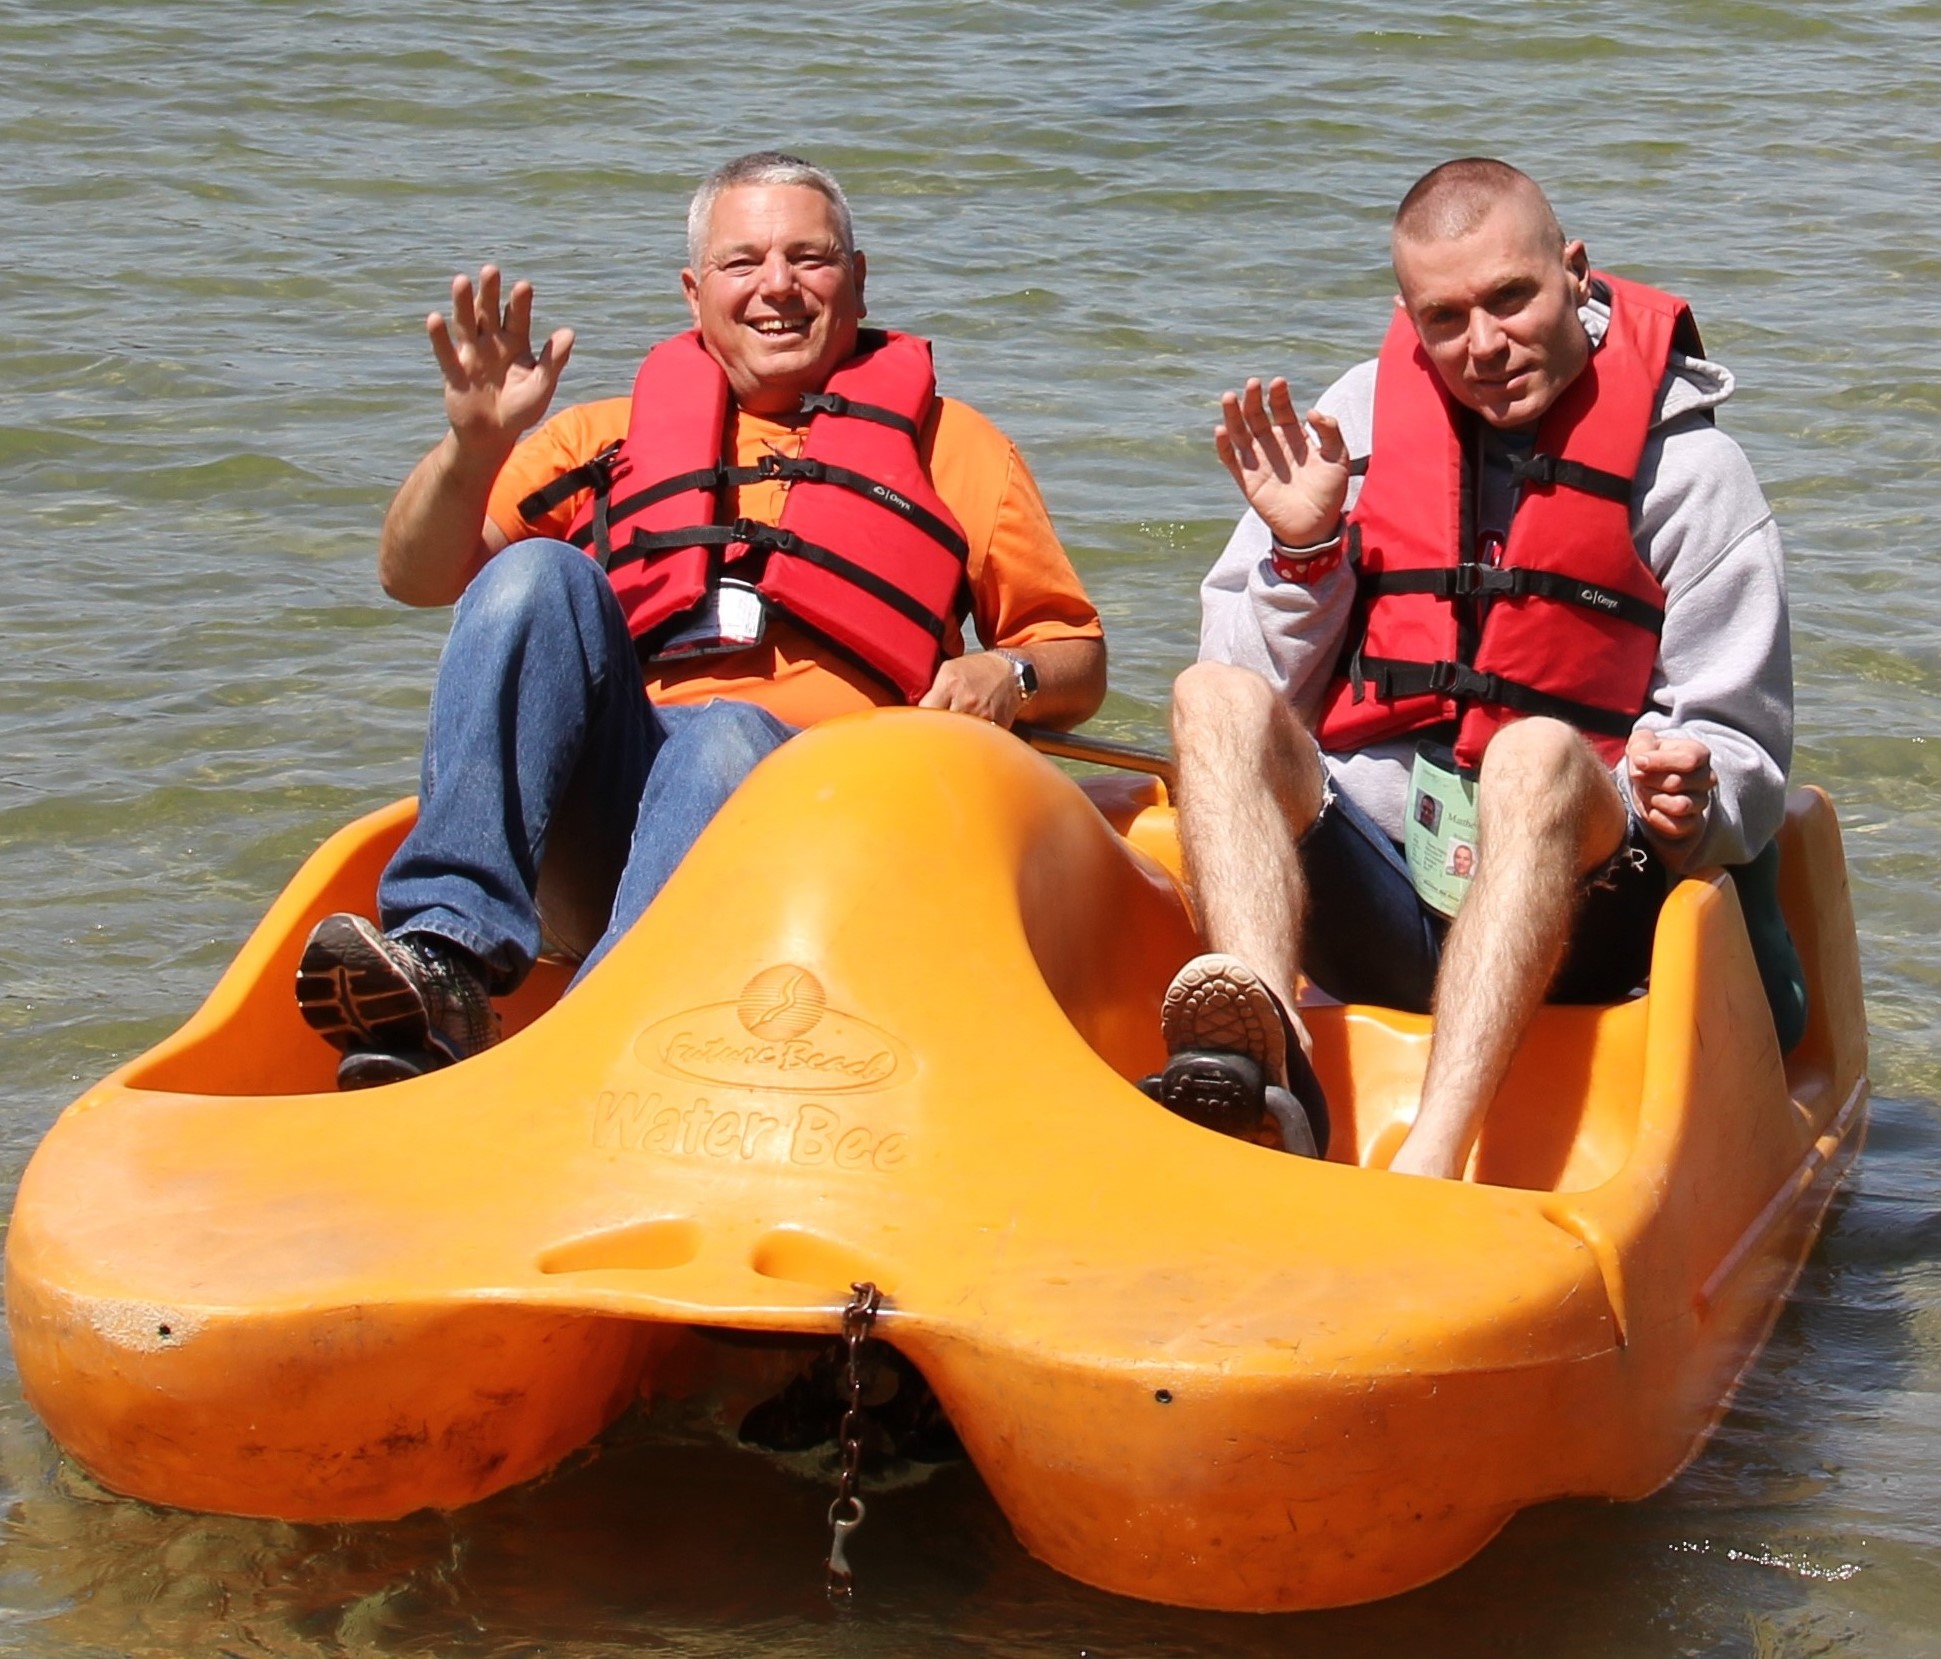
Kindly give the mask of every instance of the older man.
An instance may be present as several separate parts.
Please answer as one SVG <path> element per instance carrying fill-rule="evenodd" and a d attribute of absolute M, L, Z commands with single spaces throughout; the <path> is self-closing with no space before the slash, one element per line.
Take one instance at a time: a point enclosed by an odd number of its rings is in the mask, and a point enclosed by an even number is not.
<path fill-rule="evenodd" d="M 593 964 L 643 911 L 721 804 L 756 762 L 803 725 L 852 710 L 903 702 L 992 720 L 1076 724 L 1098 708 L 1106 676 L 1102 631 L 1020 456 L 994 425 L 936 390 L 926 341 L 862 328 L 866 266 L 837 180 L 796 157 L 761 151 L 718 168 L 693 197 L 683 287 L 695 326 L 647 355 L 631 395 L 566 410 L 540 428 L 574 341 L 565 328 L 532 349 L 532 286 L 518 282 L 503 300 L 498 270 L 453 280 L 451 318 L 428 318 L 450 428 L 398 490 L 382 528 L 379 574 L 388 593 L 413 605 L 458 604 L 433 696 L 417 823 L 379 882 L 378 923 L 343 913 L 318 924 L 302 958 L 296 989 L 306 1020 L 341 1051 L 340 1088 L 389 1082 L 469 1057 L 498 1037 L 490 996 L 514 988 L 547 944 Z M 960 623 L 969 614 L 986 649 L 966 655 Z"/>
<path fill-rule="evenodd" d="M 1300 971 L 1338 997 L 1435 1012 L 1436 1028 L 1417 1117 L 1390 1167 L 1415 1174 L 1459 1175 L 1528 1022 L 1541 1001 L 1618 999 L 1643 980 L 1669 869 L 1749 860 L 1778 828 L 1792 740 L 1790 651 L 1780 539 L 1745 456 L 1712 422 L 1734 382 L 1702 349 L 1683 301 L 1590 269 L 1583 242 L 1566 238 L 1539 186 L 1503 162 L 1470 158 L 1437 167 L 1410 190 L 1393 223 L 1397 307 L 1380 356 L 1345 375 L 1302 420 L 1282 379 L 1225 395 L 1214 446 L 1251 506 L 1203 587 L 1202 660 L 1178 679 L 1174 699 L 1184 857 L 1211 954 L 1186 965 L 1168 993 L 1163 1018 L 1172 1058 L 1156 1089 L 1174 1109 L 1235 1132 L 1262 1134 L 1262 1098 L 1294 1070 L 1293 1093 L 1318 1108 L 1298 1026 L 1284 1016 Z"/>

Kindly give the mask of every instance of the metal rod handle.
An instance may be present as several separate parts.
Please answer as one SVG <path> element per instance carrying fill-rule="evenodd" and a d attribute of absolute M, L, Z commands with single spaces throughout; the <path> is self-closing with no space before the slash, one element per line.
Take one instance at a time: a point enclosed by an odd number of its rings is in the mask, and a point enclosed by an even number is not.
<path fill-rule="evenodd" d="M 1165 783 L 1169 793 L 1175 790 L 1176 770 L 1172 756 L 1118 741 L 1057 730 L 1025 722 L 1016 722 L 1012 731 L 1039 752 L 1055 757 L 1110 766 L 1158 777 Z"/>

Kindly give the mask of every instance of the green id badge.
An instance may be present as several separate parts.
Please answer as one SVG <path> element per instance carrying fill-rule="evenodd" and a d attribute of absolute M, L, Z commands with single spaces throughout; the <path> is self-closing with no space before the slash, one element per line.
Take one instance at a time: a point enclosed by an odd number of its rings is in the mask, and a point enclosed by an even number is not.
<path fill-rule="evenodd" d="M 1448 747 L 1425 743 L 1418 747 L 1411 775 L 1405 853 L 1410 880 L 1422 902 L 1445 917 L 1454 917 L 1473 879 L 1477 858 L 1476 780 L 1459 772 Z"/>

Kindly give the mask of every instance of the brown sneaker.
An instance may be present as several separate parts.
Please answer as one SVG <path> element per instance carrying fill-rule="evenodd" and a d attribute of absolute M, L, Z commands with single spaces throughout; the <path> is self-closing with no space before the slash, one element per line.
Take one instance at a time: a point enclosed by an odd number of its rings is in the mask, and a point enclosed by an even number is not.
<path fill-rule="evenodd" d="M 499 1018 L 492 1006 L 483 970 L 466 952 L 432 935 L 387 936 L 364 917 L 342 912 L 323 919 L 312 932 L 299 963 L 295 991 L 304 1020 L 347 1056 L 339 1071 L 339 1087 L 360 1087 L 397 1080 L 470 1057 L 499 1041 Z"/>
<path fill-rule="evenodd" d="M 1245 1055 L 1263 1072 L 1265 1084 L 1285 1084 L 1289 1030 L 1280 1003 L 1262 979 L 1239 958 L 1222 953 L 1207 953 L 1190 960 L 1175 976 L 1164 997 L 1161 1010 L 1161 1030 L 1169 1055 L 1188 1050 L 1215 1050 Z"/>
<path fill-rule="evenodd" d="M 1170 1059 L 1162 1072 L 1140 1084 L 1146 1093 L 1173 1112 L 1221 1133 L 1308 1156 L 1324 1155 L 1329 1141 L 1326 1099 L 1282 1004 L 1263 980 L 1238 957 L 1212 952 L 1191 960 L 1175 977 L 1162 1002 L 1161 1025 Z"/>

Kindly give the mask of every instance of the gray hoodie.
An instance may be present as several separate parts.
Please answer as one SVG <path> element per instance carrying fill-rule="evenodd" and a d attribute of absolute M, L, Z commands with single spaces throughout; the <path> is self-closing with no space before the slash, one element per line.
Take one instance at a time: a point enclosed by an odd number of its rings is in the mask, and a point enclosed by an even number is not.
<path fill-rule="evenodd" d="M 1792 742 L 1792 679 L 1786 587 L 1779 533 L 1744 452 L 1703 415 L 1732 395 L 1734 377 L 1716 362 L 1673 354 L 1640 465 L 1631 503 L 1633 542 L 1666 594 L 1666 618 L 1640 727 L 1689 735 L 1710 746 L 1717 785 L 1700 838 L 1682 850 L 1658 842 L 1658 851 L 1675 867 L 1745 862 L 1767 843 L 1781 821 Z M 1308 586 L 1277 579 L 1268 558 L 1270 536 L 1264 523 L 1249 509 L 1202 585 L 1201 658 L 1240 664 L 1261 673 L 1311 723 L 1334 669 L 1354 597 L 1354 573 L 1345 563 Z M 1399 842 L 1403 833 L 1411 738 L 1326 757 L 1333 780 Z M 1318 407 L 1338 420 L 1351 456 L 1369 453 L 1377 365 L 1371 359 L 1348 372 L 1322 396 Z M 1609 311 L 1595 300 L 1580 312 L 1594 345 L 1602 343 Z M 1629 798 L 1622 765 L 1613 772 Z"/>

